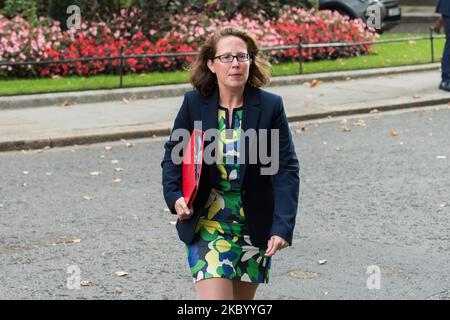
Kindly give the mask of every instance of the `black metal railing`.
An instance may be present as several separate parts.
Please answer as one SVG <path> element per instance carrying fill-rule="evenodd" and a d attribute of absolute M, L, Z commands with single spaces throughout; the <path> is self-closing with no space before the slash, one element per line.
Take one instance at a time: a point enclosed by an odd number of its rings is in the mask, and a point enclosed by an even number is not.
<path fill-rule="evenodd" d="M 426 40 L 430 41 L 430 60 L 433 64 L 435 61 L 434 48 L 434 39 L 444 39 L 446 35 L 435 35 L 432 28 L 430 28 L 429 36 L 420 36 L 404 38 L 391 39 L 360 42 L 348 43 L 320 43 L 314 44 L 302 43 L 301 37 L 300 37 L 297 45 L 291 45 L 267 47 L 262 47 L 260 51 L 279 51 L 289 49 L 297 49 L 299 54 L 299 75 L 303 74 L 303 54 L 304 50 L 308 50 L 316 48 L 347 47 L 369 45 L 378 44 L 395 43 Z M 157 58 L 170 57 L 193 56 L 198 55 L 198 52 L 182 52 L 174 53 L 152 54 L 128 55 L 123 55 L 123 47 L 121 47 L 119 56 L 111 56 L 89 57 L 73 59 L 40 61 L 5 62 L 0 61 L 0 68 L 3 66 L 21 66 L 69 64 L 69 63 L 98 61 L 119 60 L 118 66 L 119 82 L 119 87 L 123 88 L 124 69 L 127 59 Z"/>

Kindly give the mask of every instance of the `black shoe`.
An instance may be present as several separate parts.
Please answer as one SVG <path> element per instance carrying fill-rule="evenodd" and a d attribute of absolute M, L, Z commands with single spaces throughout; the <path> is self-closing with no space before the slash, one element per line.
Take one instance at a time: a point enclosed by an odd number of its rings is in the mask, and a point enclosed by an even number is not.
<path fill-rule="evenodd" d="M 439 89 L 450 92 L 450 82 L 444 81 L 442 81 L 439 86 Z"/>

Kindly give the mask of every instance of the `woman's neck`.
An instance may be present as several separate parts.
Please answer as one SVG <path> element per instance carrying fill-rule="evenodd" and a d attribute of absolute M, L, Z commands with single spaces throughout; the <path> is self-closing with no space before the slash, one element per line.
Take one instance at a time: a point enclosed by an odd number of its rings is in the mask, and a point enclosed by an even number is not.
<path fill-rule="evenodd" d="M 219 104 L 224 107 L 231 109 L 242 106 L 243 102 L 244 88 L 239 88 L 235 90 L 219 90 Z"/>

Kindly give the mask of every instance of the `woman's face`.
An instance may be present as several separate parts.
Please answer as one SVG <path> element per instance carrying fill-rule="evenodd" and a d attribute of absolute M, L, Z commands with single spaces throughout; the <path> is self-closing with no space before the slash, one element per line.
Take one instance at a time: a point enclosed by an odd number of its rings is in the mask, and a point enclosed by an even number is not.
<path fill-rule="evenodd" d="M 234 57 L 232 62 L 223 62 L 218 58 L 212 60 L 208 60 L 208 67 L 212 72 L 216 74 L 219 86 L 222 87 L 226 87 L 232 89 L 245 86 L 246 83 L 249 76 L 249 71 L 251 62 L 250 58 L 246 61 L 238 61 L 238 58 Z M 220 39 L 217 44 L 215 56 L 232 55 L 239 56 L 242 60 L 248 52 L 246 43 L 241 38 L 233 36 L 227 36 Z"/>

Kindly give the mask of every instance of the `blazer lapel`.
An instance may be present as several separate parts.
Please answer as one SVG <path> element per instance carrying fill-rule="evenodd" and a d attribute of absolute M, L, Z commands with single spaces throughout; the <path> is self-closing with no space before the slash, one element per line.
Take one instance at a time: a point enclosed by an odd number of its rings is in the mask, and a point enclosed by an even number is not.
<path fill-rule="evenodd" d="M 212 95 L 204 99 L 204 103 L 201 114 L 202 128 L 205 131 L 209 129 L 217 129 L 218 125 L 218 108 L 219 100 L 218 89 L 216 88 L 212 94 Z M 206 164 L 207 169 L 208 167 L 209 176 L 212 181 L 218 181 L 219 173 L 217 169 L 215 164 Z M 205 140 L 205 147 L 212 143 L 215 145 L 213 150 L 216 150 L 218 140 L 213 141 Z M 213 155 L 214 159 L 216 156 L 215 151 Z"/>
<path fill-rule="evenodd" d="M 249 129 L 253 129 L 257 131 L 259 122 L 260 112 L 260 108 L 255 106 L 261 103 L 260 102 L 258 91 L 258 89 L 246 84 L 244 95 L 244 103 L 242 121 L 241 129 L 244 133 Z M 250 148 L 256 148 L 255 143 L 246 143 L 243 139 L 240 142 L 240 149 L 245 148 L 245 160 L 241 158 L 240 171 L 240 187 L 242 188 L 245 175 L 247 167 L 247 163 L 249 156 Z M 258 149 L 254 149 L 255 151 Z"/>

